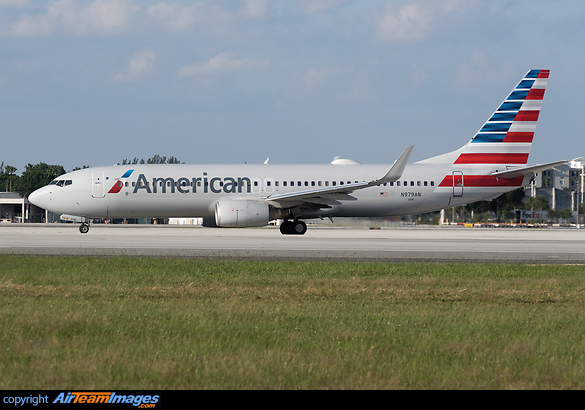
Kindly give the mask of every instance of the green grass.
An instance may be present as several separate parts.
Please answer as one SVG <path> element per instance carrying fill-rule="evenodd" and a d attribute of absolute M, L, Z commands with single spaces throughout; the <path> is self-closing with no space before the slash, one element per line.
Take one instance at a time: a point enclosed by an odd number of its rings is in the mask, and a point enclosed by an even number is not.
<path fill-rule="evenodd" d="M 116 258 L 57 258 L 0 256 L 0 389 L 466 389 L 585 389 L 585 267 L 559 265 L 409 264 L 318 262 L 281 262 Z"/>

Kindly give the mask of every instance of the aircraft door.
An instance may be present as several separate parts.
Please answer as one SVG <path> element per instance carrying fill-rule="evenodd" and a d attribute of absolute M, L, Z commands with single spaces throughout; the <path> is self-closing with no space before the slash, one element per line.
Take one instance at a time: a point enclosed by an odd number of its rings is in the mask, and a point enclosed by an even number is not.
<path fill-rule="evenodd" d="M 452 176 L 453 174 L 453 197 L 462 197 L 463 195 L 464 182 L 463 177 L 463 172 L 461 171 L 453 171 Z"/>
<path fill-rule="evenodd" d="M 97 172 L 92 172 L 92 197 L 97 198 L 103 198 L 105 195 L 105 188 L 104 173 L 103 171 L 99 171 Z"/>

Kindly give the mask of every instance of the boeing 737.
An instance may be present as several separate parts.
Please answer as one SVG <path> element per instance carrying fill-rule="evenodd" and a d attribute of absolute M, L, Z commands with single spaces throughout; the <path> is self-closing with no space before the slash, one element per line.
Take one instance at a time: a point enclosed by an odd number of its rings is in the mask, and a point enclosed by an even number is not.
<path fill-rule="evenodd" d="M 197 217 L 207 218 L 220 227 L 261 227 L 274 220 L 283 220 L 280 226 L 281 234 L 304 235 L 307 229 L 305 219 L 330 217 L 383 217 L 426 213 L 481 200 L 488 200 L 528 184 L 537 173 L 567 162 L 561 161 L 527 167 L 527 162 L 550 70 L 531 69 L 467 144 L 455 151 L 407 165 L 413 146 L 408 146 L 392 165 L 363 165 L 350 160 L 338 159 L 327 165 L 276 165 L 267 163 L 255 165 L 188 165 L 182 164 L 113 166 L 82 169 L 58 177 L 48 185 L 33 192 L 29 197 L 30 202 L 51 212 L 88 218 Z M 79 232 L 87 233 L 90 225 L 83 221 Z"/>

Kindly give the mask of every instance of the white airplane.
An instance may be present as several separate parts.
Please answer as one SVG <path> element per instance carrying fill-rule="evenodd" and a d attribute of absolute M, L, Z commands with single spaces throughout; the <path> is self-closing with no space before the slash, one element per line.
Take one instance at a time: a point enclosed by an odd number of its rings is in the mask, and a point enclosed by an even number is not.
<path fill-rule="evenodd" d="M 55 213 L 92 218 L 204 217 L 221 227 L 260 227 L 280 218 L 285 221 L 279 226 L 282 234 L 305 234 L 307 227 L 303 219 L 330 217 L 383 217 L 425 213 L 495 197 L 528 184 L 536 173 L 567 162 L 559 161 L 541 165 L 526 166 L 550 70 L 530 70 L 470 141 L 459 150 L 407 165 L 413 146 L 407 147 L 393 165 L 362 165 L 350 160 L 336 159 L 329 165 L 276 165 L 265 163 L 261 165 L 186 165 L 182 164 L 113 166 L 82 169 L 58 177 L 48 185 L 33 192 L 28 198 L 31 203 Z M 83 221 L 79 232 L 87 233 L 90 225 Z"/>

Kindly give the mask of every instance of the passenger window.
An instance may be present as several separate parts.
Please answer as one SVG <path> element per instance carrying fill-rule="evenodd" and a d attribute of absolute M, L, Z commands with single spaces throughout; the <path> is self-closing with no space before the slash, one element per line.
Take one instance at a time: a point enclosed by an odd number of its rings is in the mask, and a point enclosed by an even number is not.
<path fill-rule="evenodd" d="M 434 181 L 432 181 L 430 182 L 431 186 L 434 186 Z"/>
<path fill-rule="evenodd" d="M 394 186 L 394 182 L 390 182 L 390 184 L 389 182 L 390 186 Z"/>
<path fill-rule="evenodd" d="M 411 181 L 410 184 L 412 186 L 414 186 L 414 181 Z"/>
<path fill-rule="evenodd" d="M 424 185 L 425 187 L 428 186 L 428 182 L 426 181 L 424 181 Z"/>
<path fill-rule="evenodd" d="M 315 186 L 315 181 L 311 181 L 311 186 Z"/>
<path fill-rule="evenodd" d="M 304 182 L 305 186 L 308 186 L 308 181 L 306 181 Z"/>
<path fill-rule="evenodd" d="M 297 181 L 297 185 L 300 186 L 302 185 L 302 182 L 301 181 Z"/>
<path fill-rule="evenodd" d="M 329 186 L 329 181 L 325 181 L 325 186 Z"/>
<path fill-rule="evenodd" d="M 398 181 L 396 182 L 397 186 L 400 186 L 400 181 Z"/>
<path fill-rule="evenodd" d="M 417 186 L 421 186 L 421 181 L 417 181 Z"/>

